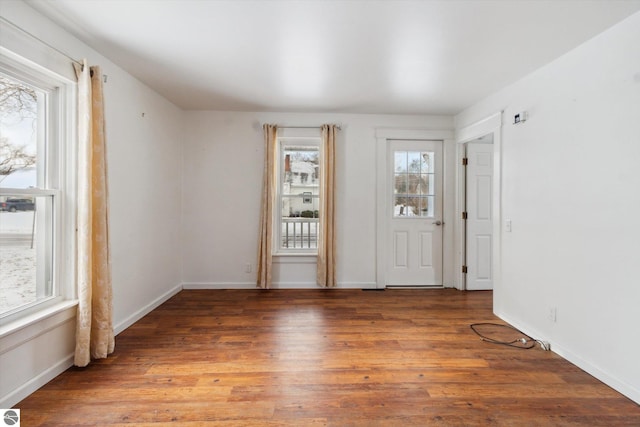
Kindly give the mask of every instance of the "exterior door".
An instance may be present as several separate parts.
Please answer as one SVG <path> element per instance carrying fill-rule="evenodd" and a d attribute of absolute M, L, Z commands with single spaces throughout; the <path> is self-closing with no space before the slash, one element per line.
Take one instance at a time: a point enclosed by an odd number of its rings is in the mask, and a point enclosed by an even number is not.
<path fill-rule="evenodd" d="M 467 266 L 466 289 L 471 290 L 484 290 L 493 288 L 492 254 L 493 250 L 492 200 L 493 192 L 493 144 L 475 142 L 467 144 L 466 193 L 466 210 L 467 214 L 466 229 L 466 262 Z"/>
<path fill-rule="evenodd" d="M 392 193 L 388 199 L 387 213 L 390 223 L 388 241 L 389 252 L 387 286 L 412 287 L 442 287 L 442 252 L 443 202 L 442 198 L 443 178 L 443 141 L 418 141 L 390 140 L 388 146 L 388 177 Z"/>

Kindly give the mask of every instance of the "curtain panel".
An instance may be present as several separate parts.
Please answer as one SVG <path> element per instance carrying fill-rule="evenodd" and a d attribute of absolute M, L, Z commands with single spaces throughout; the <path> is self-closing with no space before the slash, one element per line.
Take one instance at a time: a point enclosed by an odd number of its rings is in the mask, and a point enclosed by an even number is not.
<path fill-rule="evenodd" d="M 114 351 L 115 344 L 112 314 L 112 291 L 108 220 L 107 166 L 102 79 L 99 67 L 89 67 L 85 59 L 84 66 L 76 66 L 78 82 L 78 182 L 77 243 L 77 291 L 79 300 L 77 317 L 74 365 L 83 367 L 87 365 L 91 359 L 105 358 Z"/>
<path fill-rule="evenodd" d="M 273 226 L 273 210 L 276 202 L 275 198 L 277 182 L 277 177 L 275 171 L 275 167 L 277 148 L 277 125 L 263 124 L 264 138 L 264 156 L 263 187 L 261 205 L 260 230 L 259 240 L 257 270 L 257 287 L 267 289 L 271 287 L 272 275 Z"/>
<path fill-rule="evenodd" d="M 318 231 L 317 279 L 317 284 L 321 287 L 336 287 L 335 266 L 336 231 L 335 224 L 335 151 L 336 145 L 337 125 L 322 125 L 321 165 L 322 169 L 320 173 L 320 211 Z"/>

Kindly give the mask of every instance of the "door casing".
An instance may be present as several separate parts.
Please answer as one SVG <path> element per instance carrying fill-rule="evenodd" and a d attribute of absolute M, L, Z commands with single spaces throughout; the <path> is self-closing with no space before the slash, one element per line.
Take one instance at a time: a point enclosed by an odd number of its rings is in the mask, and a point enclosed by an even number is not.
<path fill-rule="evenodd" d="M 452 287 L 453 279 L 452 269 L 446 267 L 453 264 L 453 211 L 454 203 L 449 203 L 449 199 L 455 198 L 455 186 L 451 185 L 456 177 L 448 164 L 455 152 L 454 132 L 450 130 L 426 130 L 378 128 L 376 132 L 376 155 L 377 159 L 376 170 L 376 288 L 386 288 L 388 281 L 388 259 L 390 251 L 387 245 L 387 237 L 390 233 L 388 217 L 386 213 L 391 193 L 387 170 L 388 161 L 387 157 L 389 140 L 438 140 L 443 142 L 443 174 L 444 178 L 443 187 L 443 217 L 445 224 L 443 228 L 443 287 Z"/>
<path fill-rule="evenodd" d="M 501 201 L 501 144 L 502 112 L 498 112 L 486 118 L 460 129 L 456 135 L 456 195 L 455 212 L 456 224 L 454 232 L 454 250 L 455 287 L 461 290 L 466 289 L 465 276 L 463 269 L 465 262 L 465 252 L 466 244 L 465 225 L 462 215 L 465 209 L 465 182 L 466 178 L 463 164 L 462 164 L 466 149 L 464 144 L 487 135 L 491 134 L 493 141 L 493 188 L 492 209 L 493 235 L 492 258 L 493 286 L 494 290 L 500 287 L 501 281 L 501 226 L 502 222 Z"/>

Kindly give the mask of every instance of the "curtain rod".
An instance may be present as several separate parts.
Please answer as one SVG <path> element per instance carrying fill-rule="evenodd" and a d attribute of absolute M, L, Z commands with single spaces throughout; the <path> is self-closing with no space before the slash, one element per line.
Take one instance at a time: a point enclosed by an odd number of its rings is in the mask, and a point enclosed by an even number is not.
<path fill-rule="evenodd" d="M 73 58 L 64 52 L 48 43 L 31 33 L 10 21 L 4 17 L 0 16 L 0 20 L 5 23 L 17 30 L 37 41 L 67 58 L 71 61 L 83 67 L 83 63 Z"/>
<path fill-rule="evenodd" d="M 320 129 L 323 127 L 321 126 L 285 126 L 277 125 L 275 126 L 279 129 Z M 341 130 L 341 125 L 336 125 L 337 130 Z"/>

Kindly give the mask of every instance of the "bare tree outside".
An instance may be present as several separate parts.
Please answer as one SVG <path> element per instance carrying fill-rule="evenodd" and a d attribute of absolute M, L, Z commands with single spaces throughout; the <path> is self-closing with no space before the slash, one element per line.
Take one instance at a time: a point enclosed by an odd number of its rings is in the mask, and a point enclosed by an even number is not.
<path fill-rule="evenodd" d="M 15 79 L 0 75 L 0 185 L 6 190 L 0 198 L 0 314 L 7 312 L 38 300 L 37 281 L 38 266 L 35 247 L 40 235 L 36 230 L 35 198 L 30 195 L 20 194 L 20 189 L 36 185 L 35 173 L 37 160 L 35 138 L 37 132 L 39 95 L 34 88 Z M 17 192 L 12 194 L 12 187 Z"/>
<path fill-rule="evenodd" d="M 0 76 L 0 120 L 5 124 L 15 124 L 29 120 L 34 124 L 37 117 L 37 93 L 31 88 L 18 82 Z M 7 136 L 0 136 L 0 176 L 6 176 L 16 171 L 31 167 L 36 163 L 36 155 L 29 153 L 25 144 L 14 143 Z"/>

